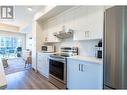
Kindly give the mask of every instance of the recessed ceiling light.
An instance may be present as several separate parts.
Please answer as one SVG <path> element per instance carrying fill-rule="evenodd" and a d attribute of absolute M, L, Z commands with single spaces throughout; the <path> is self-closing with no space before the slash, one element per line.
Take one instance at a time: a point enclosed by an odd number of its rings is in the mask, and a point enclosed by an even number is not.
<path fill-rule="evenodd" d="M 30 11 L 32 11 L 32 8 L 30 7 L 26 8 Z"/>

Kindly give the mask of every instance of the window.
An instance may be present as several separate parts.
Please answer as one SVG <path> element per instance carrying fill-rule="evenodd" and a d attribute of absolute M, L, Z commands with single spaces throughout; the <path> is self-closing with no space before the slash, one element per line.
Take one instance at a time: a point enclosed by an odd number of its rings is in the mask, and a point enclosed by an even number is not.
<path fill-rule="evenodd" d="M 6 37 L 0 36 L 0 56 L 3 55 L 1 56 L 12 54 L 10 53 L 15 53 L 17 47 L 22 47 L 22 39 L 14 37 Z"/>

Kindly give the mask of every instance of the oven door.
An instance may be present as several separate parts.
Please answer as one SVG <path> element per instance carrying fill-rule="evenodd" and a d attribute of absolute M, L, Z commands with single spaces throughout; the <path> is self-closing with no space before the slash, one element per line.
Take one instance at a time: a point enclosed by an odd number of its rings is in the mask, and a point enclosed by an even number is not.
<path fill-rule="evenodd" d="M 50 58 L 49 61 L 49 75 L 58 80 L 64 83 L 66 83 L 66 63 L 65 59 L 55 58 Z"/>

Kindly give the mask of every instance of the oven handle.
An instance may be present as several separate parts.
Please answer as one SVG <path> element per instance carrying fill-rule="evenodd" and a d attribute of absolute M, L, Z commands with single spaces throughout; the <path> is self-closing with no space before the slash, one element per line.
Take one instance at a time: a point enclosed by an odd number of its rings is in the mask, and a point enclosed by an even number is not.
<path fill-rule="evenodd" d="M 66 63 L 65 60 L 66 59 L 61 59 L 49 57 L 49 59 L 56 61 L 57 61 L 61 62 Z"/>

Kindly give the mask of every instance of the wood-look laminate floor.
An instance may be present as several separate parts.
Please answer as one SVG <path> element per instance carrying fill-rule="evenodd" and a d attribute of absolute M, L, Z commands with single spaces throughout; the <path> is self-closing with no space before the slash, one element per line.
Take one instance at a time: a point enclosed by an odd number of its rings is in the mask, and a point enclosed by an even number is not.
<path fill-rule="evenodd" d="M 56 87 L 47 80 L 47 78 L 46 78 L 40 74 L 35 72 L 34 70 L 30 69 L 28 70 L 27 70 L 11 74 L 7 75 L 6 74 L 7 84 L 7 89 L 6 87 L 7 91 L 9 89 L 19 89 L 17 90 L 24 89 L 37 89 L 35 90 L 40 89 L 46 89 L 44 90 L 49 89 L 59 89 Z"/>

